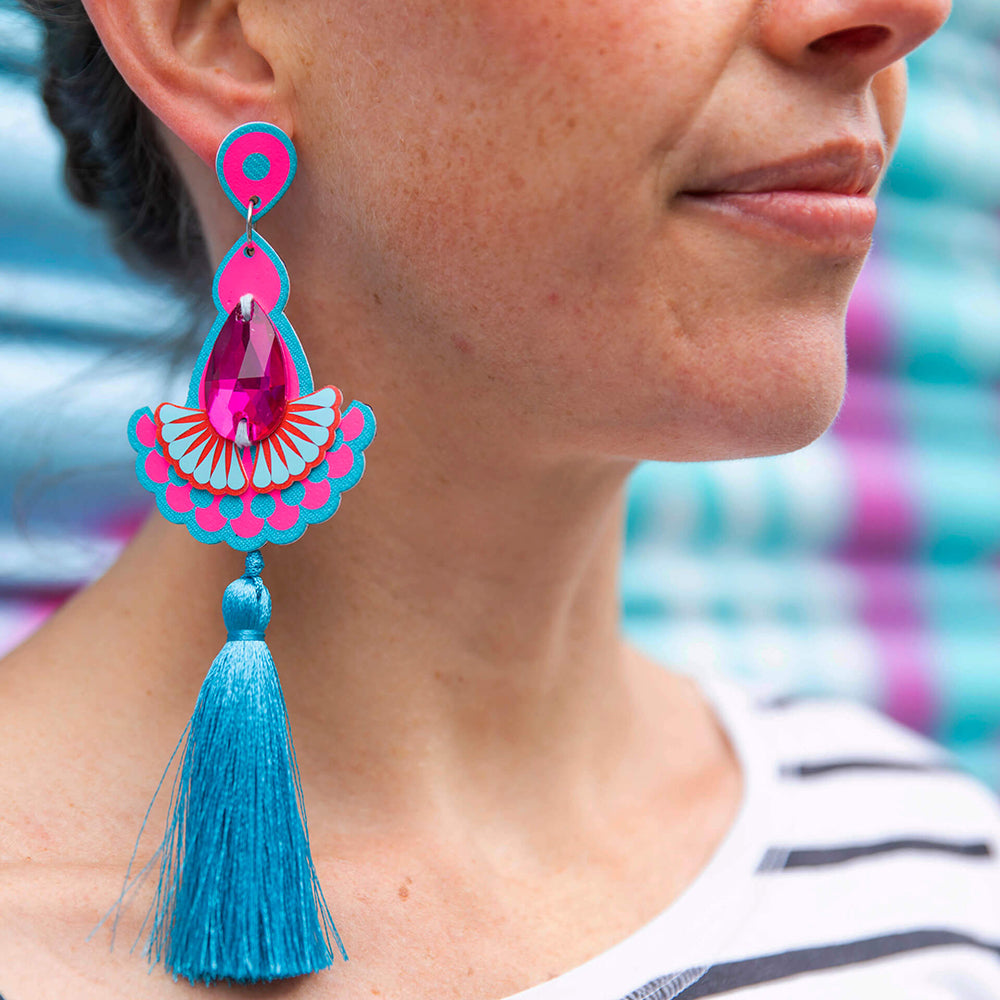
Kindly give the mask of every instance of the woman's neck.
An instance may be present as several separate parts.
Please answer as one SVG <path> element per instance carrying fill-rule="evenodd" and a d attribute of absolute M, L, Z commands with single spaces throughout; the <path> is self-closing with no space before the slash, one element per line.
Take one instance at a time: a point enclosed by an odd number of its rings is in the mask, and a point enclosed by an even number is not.
<path fill-rule="evenodd" d="M 393 434 L 390 412 L 368 453 L 368 469 L 330 523 L 313 527 L 294 547 L 265 546 L 263 580 L 272 592 L 274 612 L 267 636 L 284 688 L 299 758 L 309 786 L 323 785 L 338 822 L 357 830 L 360 816 L 379 823 L 435 824 L 444 810 L 482 816 L 484 809 L 555 809 L 559 795 L 579 799 L 612 772 L 625 751 L 622 737 L 637 713 L 633 660 L 620 639 L 618 585 L 625 469 L 561 466 L 530 470 L 449 451 L 447 472 L 430 446 L 418 451 L 404 434 Z M 158 692 L 158 709 L 145 724 L 181 729 L 199 683 L 225 636 L 219 609 L 223 586 L 241 573 L 242 558 L 224 546 L 203 546 L 154 515 L 108 574 L 78 602 L 76 627 L 98 631 L 106 656 L 90 667 L 118 680 L 107 687 L 123 698 L 142 689 Z"/>

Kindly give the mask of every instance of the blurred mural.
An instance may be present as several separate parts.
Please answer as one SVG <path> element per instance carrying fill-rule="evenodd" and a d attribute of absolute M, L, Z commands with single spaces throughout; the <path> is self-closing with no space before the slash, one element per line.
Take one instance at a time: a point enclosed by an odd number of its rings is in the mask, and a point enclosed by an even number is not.
<path fill-rule="evenodd" d="M 642 465 L 632 478 L 623 595 L 626 630 L 646 650 L 678 670 L 717 669 L 793 692 L 835 693 L 862 700 L 952 748 L 972 773 L 1000 788 L 1000 2 L 961 0 L 945 30 L 910 58 L 910 103 L 901 144 L 882 191 L 875 245 L 852 300 L 847 333 L 850 373 L 844 405 L 832 428 L 812 445 L 790 455 L 724 462 Z M 72 204 L 61 183 L 61 146 L 37 97 L 37 29 L 9 0 L 0 0 L 0 654 L 30 633 L 65 597 L 108 565 L 149 508 L 135 481 L 124 427 L 133 409 L 151 400 L 184 396 L 186 371 L 171 373 L 156 348 L 185 326 L 183 312 L 162 289 L 137 281 L 110 252 L 99 220 Z"/>

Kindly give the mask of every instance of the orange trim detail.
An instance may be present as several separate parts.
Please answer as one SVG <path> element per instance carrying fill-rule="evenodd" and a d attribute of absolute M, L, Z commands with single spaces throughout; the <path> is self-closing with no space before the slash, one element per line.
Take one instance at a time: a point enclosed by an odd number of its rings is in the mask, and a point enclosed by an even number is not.
<path fill-rule="evenodd" d="M 155 411 L 154 420 L 156 435 L 163 456 L 180 478 L 196 489 L 204 490 L 218 496 L 229 495 L 242 495 L 250 484 L 242 458 L 233 444 L 220 436 L 211 425 L 204 411 L 199 411 L 178 419 L 172 423 L 190 423 L 192 427 L 178 438 L 188 438 L 191 434 L 200 432 L 198 438 L 190 445 L 194 447 L 206 440 L 215 439 L 211 445 L 213 469 L 217 461 L 220 449 L 225 452 L 225 466 L 227 473 L 230 466 L 230 449 L 237 451 L 236 460 L 240 465 L 246 484 L 241 490 L 235 490 L 227 486 L 219 490 L 208 484 L 203 484 L 194 480 L 191 475 L 182 471 L 177 460 L 170 455 L 168 443 L 164 441 L 162 434 L 163 422 L 160 415 L 161 406 L 174 404 L 161 403 Z M 205 458 L 204 453 L 198 463 Z"/>
<path fill-rule="evenodd" d="M 198 435 L 190 443 L 190 448 L 196 447 L 208 440 L 213 470 L 219 460 L 221 452 L 227 474 L 233 457 L 240 465 L 247 485 L 238 491 L 227 486 L 221 489 L 197 482 L 180 468 L 179 462 L 170 455 L 168 443 L 162 437 L 164 423 L 159 412 L 163 406 L 170 405 L 180 409 L 192 409 L 162 402 L 155 411 L 154 419 L 157 441 L 164 457 L 180 478 L 195 488 L 217 495 L 242 495 L 253 488 L 253 473 L 259 461 L 263 460 L 270 474 L 273 450 L 287 467 L 284 454 L 287 449 L 298 454 L 296 440 L 316 443 L 295 425 L 294 418 L 298 413 L 307 419 L 310 412 L 326 408 L 293 400 L 289 402 L 280 425 L 252 449 L 244 449 L 242 455 L 233 442 L 223 438 L 212 427 L 204 410 L 197 410 L 171 422 L 175 424 L 191 424 L 190 428 L 177 437 L 187 439 L 192 435 Z M 271 492 L 285 488 L 292 483 L 307 478 L 311 472 L 325 461 L 341 421 L 343 396 L 336 386 L 323 386 L 315 392 L 325 388 L 332 389 L 337 397 L 333 408 L 335 418 L 329 427 L 326 441 L 318 445 L 319 450 L 316 459 L 307 463 L 301 473 L 292 476 L 278 488 L 258 492 Z M 247 465 L 252 463 L 251 474 L 247 475 Z M 198 465 L 207 456 L 205 451 L 199 460 Z"/>

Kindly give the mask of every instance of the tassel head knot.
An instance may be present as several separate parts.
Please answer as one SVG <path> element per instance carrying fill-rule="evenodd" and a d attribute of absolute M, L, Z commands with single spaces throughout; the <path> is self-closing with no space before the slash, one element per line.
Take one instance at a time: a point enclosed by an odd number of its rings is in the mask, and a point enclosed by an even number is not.
<path fill-rule="evenodd" d="M 257 549 L 249 551 L 246 555 L 244 576 L 249 577 L 259 577 L 264 567 L 264 561 L 261 552 Z"/>
<path fill-rule="evenodd" d="M 223 615 L 227 631 L 231 635 L 237 635 L 243 639 L 252 637 L 261 639 L 271 617 L 271 596 L 258 575 L 263 567 L 263 560 L 259 552 L 255 550 L 248 553 L 246 562 L 247 568 L 246 574 L 229 584 L 224 593 L 222 604 Z"/>

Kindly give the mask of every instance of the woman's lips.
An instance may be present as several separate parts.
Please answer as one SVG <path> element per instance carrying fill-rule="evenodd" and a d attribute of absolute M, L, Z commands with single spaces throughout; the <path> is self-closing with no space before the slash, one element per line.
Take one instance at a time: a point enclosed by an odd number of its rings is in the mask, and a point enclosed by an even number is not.
<path fill-rule="evenodd" d="M 742 232 L 821 253 L 851 256 L 868 252 L 878 212 L 871 194 L 881 175 L 887 156 L 882 144 L 872 136 L 855 135 L 836 139 L 771 163 L 730 167 L 717 174 L 698 177 L 692 185 L 676 196 L 677 202 L 701 212 L 711 212 Z"/>
<path fill-rule="evenodd" d="M 694 207 L 715 213 L 748 234 L 808 247 L 820 252 L 848 255 L 867 252 L 871 245 L 871 239 L 877 216 L 877 207 L 874 199 L 865 194 L 842 193 L 825 190 L 767 190 L 769 191 L 735 192 L 731 191 L 683 192 L 677 196 L 678 200 Z"/>

